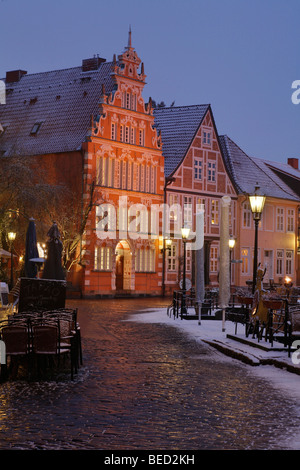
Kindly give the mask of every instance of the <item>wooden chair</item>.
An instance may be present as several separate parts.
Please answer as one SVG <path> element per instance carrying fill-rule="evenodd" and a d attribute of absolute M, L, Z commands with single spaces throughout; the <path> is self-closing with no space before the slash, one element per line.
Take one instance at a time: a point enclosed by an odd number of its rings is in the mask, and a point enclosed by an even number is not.
<path fill-rule="evenodd" d="M 33 353 L 37 356 L 38 362 L 38 369 L 40 370 L 41 357 L 47 358 L 56 359 L 59 366 L 60 360 L 61 355 L 70 355 L 71 363 L 71 377 L 73 380 L 73 372 L 74 366 L 73 357 L 73 346 L 71 341 L 70 344 L 63 343 L 61 342 L 59 326 L 57 322 L 48 321 L 43 324 L 33 324 L 32 328 L 33 340 Z M 45 368 L 45 359 L 43 362 Z"/>
<path fill-rule="evenodd" d="M 9 368 L 10 372 L 17 374 L 19 365 L 20 363 L 20 359 L 25 358 L 27 361 L 27 370 L 29 375 L 29 368 L 30 364 L 29 362 L 31 350 L 31 346 L 30 335 L 27 326 L 23 324 L 17 324 L 5 326 L 2 329 L 1 335 L 3 340 L 5 344 L 6 353 L 6 357 L 10 359 Z M 6 367 L 1 367 L 4 371 L 4 375 L 7 375 L 7 359 L 6 362 Z"/>

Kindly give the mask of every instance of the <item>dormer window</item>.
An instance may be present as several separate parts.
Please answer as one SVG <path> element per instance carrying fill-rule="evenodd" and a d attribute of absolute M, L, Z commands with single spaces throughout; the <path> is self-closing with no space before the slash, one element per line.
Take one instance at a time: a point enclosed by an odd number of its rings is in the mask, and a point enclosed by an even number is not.
<path fill-rule="evenodd" d="M 43 122 L 41 121 L 37 121 L 39 122 L 36 122 L 33 126 L 31 130 L 30 135 L 37 135 L 38 131 L 39 131 L 41 126 Z"/>

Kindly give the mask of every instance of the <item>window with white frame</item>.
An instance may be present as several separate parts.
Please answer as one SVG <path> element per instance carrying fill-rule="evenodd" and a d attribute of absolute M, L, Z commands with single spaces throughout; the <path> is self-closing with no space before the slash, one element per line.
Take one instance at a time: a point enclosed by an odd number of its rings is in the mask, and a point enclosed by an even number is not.
<path fill-rule="evenodd" d="M 241 273 L 244 275 L 248 275 L 250 272 L 250 249 L 248 248 L 242 248 L 241 251 L 241 258 L 242 262 L 241 267 Z"/>
<path fill-rule="evenodd" d="M 293 275 L 293 250 L 286 250 L 286 275 Z"/>
<path fill-rule="evenodd" d="M 130 130 L 129 126 L 125 126 L 125 143 L 129 143 L 130 139 Z"/>
<path fill-rule="evenodd" d="M 205 130 L 203 130 L 203 135 L 202 133 L 203 139 L 203 144 L 210 145 L 211 145 L 211 131 Z"/>
<path fill-rule="evenodd" d="M 137 96 L 136 94 L 132 94 L 131 97 L 131 108 L 132 110 L 136 110 L 137 108 Z"/>
<path fill-rule="evenodd" d="M 283 271 L 284 252 L 284 250 L 282 249 L 277 249 L 276 252 L 276 273 L 278 276 L 282 276 L 284 274 Z"/>
<path fill-rule="evenodd" d="M 120 125 L 120 141 L 123 142 L 125 138 L 124 131 L 124 125 Z"/>
<path fill-rule="evenodd" d="M 146 185 L 145 192 L 150 192 L 150 165 L 146 165 Z"/>
<path fill-rule="evenodd" d="M 131 144 L 135 144 L 136 142 L 136 131 L 135 127 L 132 126 L 131 129 Z"/>
<path fill-rule="evenodd" d="M 284 208 L 278 207 L 276 209 L 276 231 L 280 231 L 283 232 L 284 230 Z"/>
<path fill-rule="evenodd" d="M 140 191 L 143 192 L 145 191 L 145 166 L 146 165 L 142 164 L 140 166 Z"/>
<path fill-rule="evenodd" d="M 215 182 L 216 180 L 216 163 L 214 162 L 208 162 L 208 170 L 207 175 L 209 183 L 210 182 Z"/>
<path fill-rule="evenodd" d="M 169 194 L 168 196 L 168 200 L 170 212 L 169 211 L 170 219 L 170 220 L 177 221 L 178 217 L 178 209 L 177 211 L 178 205 L 178 195 L 176 194 Z"/>
<path fill-rule="evenodd" d="M 117 124 L 114 122 L 112 122 L 111 125 L 111 138 L 112 140 L 116 140 L 117 138 Z"/>
<path fill-rule="evenodd" d="M 243 205 L 242 220 L 243 229 L 244 228 L 250 228 L 251 226 L 252 214 L 250 204 L 249 202 L 245 202 Z"/>
<path fill-rule="evenodd" d="M 218 272 L 218 247 L 212 245 L 210 249 L 210 271 L 211 273 L 215 273 Z"/>
<path fill-rule="evenodd" d="M 138 163 L 134 163 L 135 175 L 134 180 L 134 188 L 136 191 L 140 191 L 141 190 L 140 183 L 141 165 Z"/>
<path fill-rule="evenodd" d="M 191 196 L 184 196 L 184 215 L 183 226 L 187 227 L 192 228 L 193 215 L 192 198 Z"/>
<path fill-rule="evenodd" d="M 150 192 L 154 194 L 155 192 L 156 194 L 156 188 L 157 170 L 156 166 L 151 166 L 151 183 Z"/>
<path fill-rule="evenodd" d="M 136 249 L 135 256 L 135 271 L 138 272 L 155 272 L 155 249 L 150 248 L 146 247 L 144 247 Z"/>
<path fill-rule="evenodd" d="M 112 269 L 112 248 L 110 247 L 103 246 L 101 247 L 97 247 L 95 248 L 94 259 L 94 269 L 100 271 L 111 271 Z"/>
<path fill-rule="evenodd" d="M 194 159 L 194 178 L 197 182 L 198 181 L 202 180 L 202 160 L 200 158 L 196 157 Z"/>
<path fill-rule="evenodd" d="M 204 225 L 206 225 L 206 209 L 207 211 L 206 205 L 207 203 L 205 198 L 197 197 L 196 200 L 196 214 L 197 212 L 197 208 L 200 209 L 203 207 L 204 209 Z"/>
<path fill-rule="evenodd" d="M 177 245 L 176 243 L 172 243 L 170 247 L 168 248 L 167 253 L 167 263 L 168 271 L 172 271 L 172 272 L 176 271 L 177 263 Z"/>
<path fill-rule="evenodd" d="M 187 243 L 186 246 L 186 270 L 187 272 L 191 272 L 192 270 L 192 247 L 191 243 Z"/>
<path fill-rule="evenodd" d="M 129 92 L 126 92 L 126 101 L 125 105 L 127 109 L 130 109 L 131 97 Z"/>
<path fill-rule="evenodd" d="M 140 146 L 144 146 L 144 142 L 145 136 L 144 129 L 139 129 L 139 144 Z"/>
<path fill-rule="evenodd" d="M 219 225 L 219 200 L 211 200 L 211 225 Z"/>
<path fill-rule="evenodd" d="M 287 209 L 287 232 L 294 232 L 294 225 L 295 213 L 294 209 Z"/>

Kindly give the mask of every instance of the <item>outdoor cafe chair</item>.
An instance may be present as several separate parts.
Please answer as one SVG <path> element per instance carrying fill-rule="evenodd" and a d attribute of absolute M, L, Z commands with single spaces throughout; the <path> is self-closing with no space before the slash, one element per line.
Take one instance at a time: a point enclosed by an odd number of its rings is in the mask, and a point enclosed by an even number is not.
<path fill-rule="evenodd" d="M 73 353 L 71 345 L 62 344 L 59 332 L 59 327 L 52 322 L 48 322 L 45 324 L 32 324 L 33 344 L 33 353 L 37 358 L 39 367 L 41 362 L 40 360 L 42 357 L 56 359 L 59 366 L 60 360 L 61 355 L 70 355 L 71 363 L 71 377 L 73 380 Z"/>
<path fill-rule="evenodd" d="M 29 375 L 30 364 L 31 342 L 30 334 L 28 328 L 25 324 L 18 323 L 16 324 L 3 326 L 1 332 L 1 337 L 5 344 L 6 358 L 10 358 L 9 370 L 12 371 L 15 369 L 15 373 L 17 373 L 19 364 L 19 359 L 24 358 L 27 360 L 27 370 Z M 7 373 L 7 361 L 6 359 L 5 376 Z"/>

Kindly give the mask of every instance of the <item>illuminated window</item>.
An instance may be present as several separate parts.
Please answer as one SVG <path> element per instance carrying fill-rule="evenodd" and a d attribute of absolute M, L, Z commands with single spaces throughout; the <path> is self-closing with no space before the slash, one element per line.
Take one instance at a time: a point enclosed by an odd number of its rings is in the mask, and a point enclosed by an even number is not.
<path fill-rule="evenodd" d="M 211 203 L 211 224 L 214 225 L 218 225 L 219 223 L 219 201 L 217 200 L 212 200 Z"/>
<path fill-rule="evenodd" d="M 177 259 L 177 245 L 174 243 L 173 242 L 171 246 L 167 251 L 167 261 L 168 271 L 172 271 L 172 272 L 176 271 Z"/>
<path fill-rule="evenodd" d="M 211 246 L 210 251 L 210 271 L 211 273 L 215 273 L 218 272 L 218 247 L 216 246 Z"/>
<path fill-rule="evenodd" d="M 94 265 L 94 269 L 100 271 L 111 271 L 112 267 L 112 248 L 110 247 L 96 247 L 95 250 Z"/>
<path fill-rule="evenodd" d="M 135 271 L 138 272 L 154 272 L 155 270 L 155 249 L 151 249 L 147 247 L 148 248 L 141 248 L 136 250 L 135 257 Z"/>
<path fill-rule="evenodd" d="M 242 263 L 241 270 L 242 274 L 247 275 L 250 273 L 250 249 L 248 248 L 242 248 L 241 251 L 241 255 Z"/>
<path fill-rule="evenodd" d="M 293 273 L 293 250 L 286 250 L 286 275 L 292 275 Z"/>

